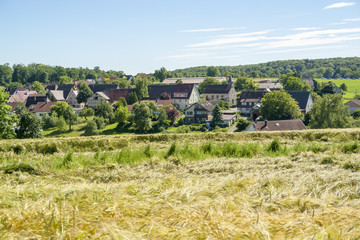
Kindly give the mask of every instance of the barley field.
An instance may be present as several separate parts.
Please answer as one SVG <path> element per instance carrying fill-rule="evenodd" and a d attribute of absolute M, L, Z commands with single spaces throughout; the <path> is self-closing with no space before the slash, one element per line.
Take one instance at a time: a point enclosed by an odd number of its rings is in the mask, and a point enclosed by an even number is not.
<path fill-rule="evenodd" d="M 37 140 L 0 140 L 0 239 L 360 239 L 360 129 L 336 130 L 310 130 L 298 132 L 249 133 L 222 133 L 110 136 L 41 139 Z"/>

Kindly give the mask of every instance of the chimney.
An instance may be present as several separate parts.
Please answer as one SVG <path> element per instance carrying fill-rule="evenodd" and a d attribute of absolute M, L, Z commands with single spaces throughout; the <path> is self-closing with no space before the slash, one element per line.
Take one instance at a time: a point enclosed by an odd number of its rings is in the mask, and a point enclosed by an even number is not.
<path fill-rule="evenodd" d="M 265 120 L 265 124 L 264 127 L 267 127 L 268 120 Z"/>

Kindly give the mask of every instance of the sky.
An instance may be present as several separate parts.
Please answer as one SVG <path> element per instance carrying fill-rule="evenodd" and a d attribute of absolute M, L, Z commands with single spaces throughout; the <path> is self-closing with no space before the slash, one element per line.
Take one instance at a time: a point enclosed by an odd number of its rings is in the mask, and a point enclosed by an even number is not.
<path fill-rule="evenodd" d="M 171 70 L 189 67 L 202 66 L 246 65 L 278 60 L 299 59 L 309 59 L 360 56 L 360 0 L 349 1 L 311 0 L 224 0 L 220 1 L 206 0 L 133 0 L 129 1 L 121 0 L 0 0 L 0 64 L 20 64 L 40 63 L 55 66 L 92 68 L 97 66 L 105 70 L 121 70 L 128 74 L 151 73 L 162 67 Z"/>

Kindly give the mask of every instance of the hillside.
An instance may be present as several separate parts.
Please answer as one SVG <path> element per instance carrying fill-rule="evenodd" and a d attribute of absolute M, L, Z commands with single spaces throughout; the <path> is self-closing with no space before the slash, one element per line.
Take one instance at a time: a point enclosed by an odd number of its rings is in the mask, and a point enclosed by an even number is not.
<path fill-rule="evenodd" d="M 218 66 L 221 76 L 227 71 L 232 74 L 238 74 L 241 76 L 245 75 L 253 78 L 264 77 L 278 77 L 283 74 L 291 72 L 297 72 L 301 74 L 303 78 L 323 78 L 321 77 L 330 78 L 353 78 L 357 79 L 360 78 L 360 57 L 351 57 L 347 58 L 312 59 L 276 61 L 265 63 L 249 65 L 229 66 Z M 194 67 L 182 69 L 178 69 L 171 72 L 173 77 L 185 77 L 206 76 L 207 66 L 200 66 L 198 67 Z"/>
<path fill-rule="evenodd" d="M 360 236 L 359 204 L 360 176 L 359 151 L 360 129 L 311 130 L 299 132 L 175 134 L 163 135 L 121 135 L 90 137 L 19 140 L 0 140 L 0 236 L 6 239 L 20 238 L 91 239 L 139 239 L 143 238 L 160 239 L 306 239 L 354 239 Z"/>

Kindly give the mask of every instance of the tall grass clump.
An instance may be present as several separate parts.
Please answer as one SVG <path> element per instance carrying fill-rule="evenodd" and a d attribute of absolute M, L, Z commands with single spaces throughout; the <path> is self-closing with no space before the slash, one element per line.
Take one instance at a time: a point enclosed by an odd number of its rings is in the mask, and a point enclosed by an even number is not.
<path fill-rule="evenodd" d="M 143 161 L 146 157 L 144 151 L 138 150 L 124 149 L 119 152 L 113 157 L 115 161 L 116 162 L 120 164 L 130 164 Z"/>
<path fill-rule="evenodd" d="M 150 158 L 154 155 L 154 153 L 151 149 L 151 148 L 150 144 L 149 144 L 145 147 L 144 152 L 145 157 Z"/>
<path fill-rule="evenodd" d="M 183 147 L 179 149 L 177 154 L 181 156 L 184 159 L 195 161 L 196 160 L 204 159 L 206 154 L 205 155 L 203 149 L 202 151 L 202 146 L 200 147 L 196 146 L 191 146 L 187 141 Z"/>
<path fill-rule="evenodd" d="M 356 141 L 352 143 L 347 143 L 343 145 L 342 144 L 341 150 L 342 152 L 347 154 L 351 153 L 355 153 L 359 152 L 360 148 L 360 146 L 358 142 Z"/>
<path fill-rule="evenodd" d="M 177 145 L 176 141 L 172 143 L 165 156 L 165 158 L 167 158 L 176 154 L 176 151 Z"/>
<path fill-rule="evenodd" d="M 73 150 L 70 150 L 63 158 L 61 165 L 62 167 L 69 168 L 69 166 L 73 161 L 74 160 L 73 157 L 73 152 L 74 154 Z"/>
<path fill-rule="evenodd" d="M 211 141 L 204 143 L 201 147 L 201 151 L 205 154 L 211 154 L 213 151 L 214 147 L 212 141 Z"/>
<path fill-rule="evenodd" d="M 275 138 L 270 144 L 267 149 L 270 152 L 277 152 L 281 150 L 281 144 L 278 138 Z"/>

